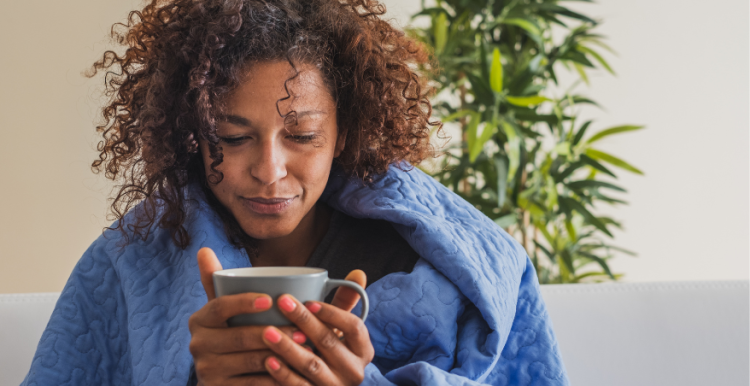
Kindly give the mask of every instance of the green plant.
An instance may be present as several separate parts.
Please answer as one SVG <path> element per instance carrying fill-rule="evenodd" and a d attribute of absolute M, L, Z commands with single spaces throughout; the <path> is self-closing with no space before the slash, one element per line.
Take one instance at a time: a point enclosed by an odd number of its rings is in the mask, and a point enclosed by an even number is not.
<path fill-rule="evenodd" d="M 624 202 L 610 195 L 612 191 L 626 192 L 623 188 L 601 179 L 602 175 L 617 178 L 610 165 L 638 174 L 642 172 L 621 159 L 593 147 L 599 139 L 616 134 L 637 130 L 643 126 L 626 125 L 604 129 L 590 136 L 592 122 L 577 122 L 581 107 L 597 103 L 572 91 L 582 82 L 588 84 L 587 70 L 599 67 L 615 74 L 610 66 L 595 49 L 609 49 L 601 35 L 591 32 L 598 22 L 562 6 L 558 0 L 438 0 L 435 7 L 425 8 L 423 0 L 422 10 L 412 17 L 430 17 L 430 27 L 409 29 L 410 33 L 432 48 L 437 68 L 424 67 L 437 91 L 433 107 L 444 122 L 458 122 L 461 129 L 461 142 L 447 149 L 436 168 L 423 167 L 517 238 L 529 253 L 542 283 L 615 280 L 620 276 L 611 272 L 607 262 L 616 252 L 633 253 L 609 244 L 612 228 L 621 226 L 613 218 L 596 215 L 595 203 L 619 204 Z M 561 95 L 553 96 L 550 81 L 556 85 L 560 65 L 575 73 L 579 80 Z M 560 43 L 553 41 L 553 24 L 566 35 Z"/>

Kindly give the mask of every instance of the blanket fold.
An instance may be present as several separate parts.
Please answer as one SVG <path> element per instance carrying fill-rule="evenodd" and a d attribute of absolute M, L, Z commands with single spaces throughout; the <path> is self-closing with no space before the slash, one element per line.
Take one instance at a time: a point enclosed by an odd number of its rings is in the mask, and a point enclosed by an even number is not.
<path fill-rule="evenodd" d="M 352 217 L 382 219 L 390 222 L 421 257 L 411 273 L 389 274 L 366 288 L 373 307 L 366 322 L 377 357 L 366 368 L 365 385 L 569 385 L 531 261 L 521 246 L 483 214 L 418 169 L 406 171 L 393 167 L 369 186 L 347 178 L 335 168 L 321 200 Z M 230 245 L 218 218 L 208 206 L 195 186 L 188 193 L 192 199 L 186 224 L 192 242 L 184 251 L 173 245 L 169 232 L 157 228 L 144 239 L 131 236 L 126 244 L 120 231 L 108 231 L 96 240 L 79 261 L 63 291 L 41 341 L 24 385 L 121 385 L 187 385 L 192 363 L 187 319 L 206 302 L 195 257 L 199 248 L 210 247 L 215 251 L 225 269 L 250 266 L 246 253 Z"/>

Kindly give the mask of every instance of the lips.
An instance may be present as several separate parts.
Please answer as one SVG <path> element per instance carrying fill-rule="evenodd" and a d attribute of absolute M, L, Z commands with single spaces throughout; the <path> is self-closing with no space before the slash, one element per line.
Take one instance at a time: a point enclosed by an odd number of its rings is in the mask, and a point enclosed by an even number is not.
<path fill-rule="evenodd" d="M 288 208 L 296 197 L 285 198 L 283 197 L 277 198 L 265 198 L 259 197 L 247 198 L 241 197 L 242 201 L 245 207 L 258 214 L 267 215 L 279 214 Z"/>

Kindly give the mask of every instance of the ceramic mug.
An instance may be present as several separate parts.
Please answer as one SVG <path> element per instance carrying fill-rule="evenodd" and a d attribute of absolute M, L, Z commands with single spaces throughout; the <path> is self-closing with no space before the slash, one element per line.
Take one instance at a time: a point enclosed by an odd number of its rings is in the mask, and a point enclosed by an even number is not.
<path fill-rule="evenodd" d="M 283 294 L 289 294 L 293 296 L 303 304 L 307 301 L 323 301 L 330 291 L 340 286 L 348 287 L 354 290 L 361 296 L 362 304 L 361 320 L 365 320 L 369 310 L 369 302 L 367 294 L 361 286 L 351 281 L 332 279 L 328 279 L 328 271 L 320 268 L 304 267 L 251 267 L 243 268 L 229 269 L 213 272 L 213 279 L 216 296 L 221 296 L 252 292 L 266 294 L 275 300 Z M 264 325 L 283 326 L 292 324 L 278 309 L 274 300 L 274 306 L 268 310 L 256 313 L 236 315 L 227 320 L 229 326 L 256 325 Z"/>

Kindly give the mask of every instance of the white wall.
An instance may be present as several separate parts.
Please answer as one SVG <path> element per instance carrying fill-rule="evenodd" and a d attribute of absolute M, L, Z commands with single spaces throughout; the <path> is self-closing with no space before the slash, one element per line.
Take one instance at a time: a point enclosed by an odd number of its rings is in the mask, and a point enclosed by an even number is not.
<path fill-rule="evenodd" d="M 608 111 L 588 111 L 601 128 L 624 123 L 644 124 L 648 127 L 643 131 L 603 140 L 601 147 L 629 161 L 645 171 L 645 177 L 619 172 L 621 183 L 628 188 L 630 205 L 607 211 L 624 220 L 625 231 L 616 233 L 616 242 L 640 253 L 638 258 L 621 257 L 612 262 L 613 269 L 625 273 L 627 281 L 678 280 L 748 279 L 749 183 L 748 58 L 748 2 L 740 0 L 719 0 L 708 3 L 671 0 L 606 0 L 599 5 L 575 3 L 575 8 L 604 19 L 600 30 L 620 56 L 609 55 L 618 77 L 601 74 L 593 79 L 588 94 L 603 105 Z"/>
<path fill-rule="evenodd" d="M 592 75 L 593 86 L 585 92 L 608 108 L 606 112 L 590 111 L 600 128 L 622 123 L 646 124 L 647 130 L 602 141 L 602 147 L 644 169 L 646 177 L 621 174 L 620 182 L 628 188 L 631 205 L 607 211 L 624 222 L 627 230 L 616 235 L 617 244 L 640 252 L 638 258 L 620 257 L 612 263 L 615 270 L 626 274 L 627 281 L 735 279 L 748 279 L 748 175 L 748 3 L 742 0 L 718 0 L 710 3 L 669 0 L 603 1 L 599 4 L 569 3 L 579 9 L 604 20 L 601 30 L 620 57 L 609 57 L 619 77 Z M 81 0 L 60 2 L 49 0 L 41 2 L 16 1 L 3 3 L 4 22 L 0 24 L 0 152 L 0 245 L 4 247 L 0 272 L 0 293 L 17 292 L 60 291 L 78 258 L 106 225 L 107 184 L 88 170 L 95 155 L 98 82 L 79 75 L 107 48 L 107 32 L 113 22 L 120 21 L 139 3 L 134 0 Z M 419 9 L 419 0 L 388 0 L 389 13 L 405 26 L 408 15 Z"/>

